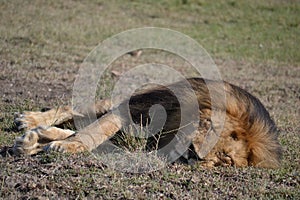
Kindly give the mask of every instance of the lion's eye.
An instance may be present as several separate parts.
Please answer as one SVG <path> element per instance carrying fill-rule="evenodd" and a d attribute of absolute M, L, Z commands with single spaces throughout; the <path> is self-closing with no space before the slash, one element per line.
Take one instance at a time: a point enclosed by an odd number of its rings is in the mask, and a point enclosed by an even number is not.
<path fill-rule="evenodd" d="M 233 131 L 230 136 L 236 141 L 238 140 L 238 138 L 237 133 Z"/>

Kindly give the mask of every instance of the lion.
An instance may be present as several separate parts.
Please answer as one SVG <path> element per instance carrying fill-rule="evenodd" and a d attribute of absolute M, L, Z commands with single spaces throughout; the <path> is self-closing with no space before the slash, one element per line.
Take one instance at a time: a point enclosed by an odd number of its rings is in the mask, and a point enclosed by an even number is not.
<path fill-rule="evenodd" d="M 187 156 L 194 156 L 199 163 L 204 167 L 227 166 L 243 167 L 250 166 L 268 168 L 276 168 L 280 166 L 281 152 L 276 125 L 263 105 L 257 98 L 239 87 L 226 82 L 207 80 L 200 78 L 188 78 L 187 80 L 193 91 L 187 90 L 182 81 L 171 84 L 167 87 L 157 86 L 137 92 L 127 100 L 114 107 L 109 99 L 96 101 L 94 106 L 99 119 L 77 132 L 57 127 L 67 121 L 73 120 L 75 116 L 84 116 L 85 114 L 73 110 L 71 106 L 63 106 L 42 112 L 25 112 L 16 116 L 15 121 L 19 129 L 26 129 L 25 134 L 21 137 L 16 138 L 13 148 L 14 155 L 24 154 L 31 155 L 44 151 L 52 151 L 76 153 L 86 151 L 91 151 L 110 139 L 117 133 L 131 124 L 130 118 L 136 123 L 146 126 L 149 122 L 149 109 L 154 105 L 158 104 L 164 107 L 167 119 L 160 132 L 163 136 L 159 140 L 149 136 L 149 141 L 156 141 L 155 145 L 161 148 L 167 145 L 169 141 L 175 139 L 180 129 L 181 115 L 180 104 L 176 96 L 180 95 L 188 108 L 192 92 L 196 95 L 199 110 L 197 113 L 199 121 L 189 123 L 197 129 L 184 129 L 187 132 L 192 130 L 192 133 L 182 134 L 177 141 L 190 141 Z M 225 113 L 225 122 L 220 130 L 219 120 L 212 120 L 212 102 L 210 96 L 210 91 L 218 95 L 221 91 L 225 92 L 226 101 L 215 102 L 214 113 Z M 218 140 L 208 152 L 204 154 L 202 149 L 207 137 L 211 133 L 219 135 Z M 129 111 L 122 111 L 122 105 L 129 104 Z M 176 154 L 176 145 L 170 149 L 170 154 Z M 175 95 L 170 88 L 175 88 L 179 93 Z M 118 108 L 120 112 L 113 112 Z"/>

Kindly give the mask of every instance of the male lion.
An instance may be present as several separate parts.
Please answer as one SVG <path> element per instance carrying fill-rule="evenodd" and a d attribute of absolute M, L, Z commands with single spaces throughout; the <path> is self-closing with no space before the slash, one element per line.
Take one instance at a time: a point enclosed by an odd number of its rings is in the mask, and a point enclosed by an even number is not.
<path fill-rule="evenodd" d="M 211 81 L 198 78 L 189 78 L 187 80 L 197 98 L 199 111 L 199 125 L 193 133 L 179 140 L 190 140 L 192 144 L 190 148 L 203 166 L 209 167 L 218 166 L 235 166 L 239 167 L 252 166 L 271 168 L 278 167 L 280 163 L 281 149 L 280 145 L 277 139 L 278 135 L 276 127 L 269 114 L 260 101 L 256 98 L 241 88 L 225 82 Z M 118 107 L 113 109 L 110 100 L 101 100 L 95 103 L 96 112 L 100 119 L 81 130 L 76 133 L 73 131 L 59 128 L 54 126 L 70 120 L 79 113 L 74 112 L 71 107 L 65 106 L 43 112 L 25 112 L 17 117 L 15 120 L 20 129 L 27 129 L 25 135 L 16 139 L 13 149 L 14 154 L 35 154 L 41 151 L 50 150 L 75 153 L 76 152 L 91 151 L 120 131 L 120 129 L 129 125 L 128 116 L 130 116 L 134 122 L 138 122 L 145 126 L 149 121 L 149 110 L 151 106 L 158 104 L 162 105 L 165 109 L 167 118 L 164 126 L 161 132 L 164 136 L 160 140 L 156 141 L 159 148 L 168 144 L 168 140 L 174 139 L 179 129 L 181 111 L 179 102 L 169 87 L 175 88 L 188 105 L 191 91 L 187 90 L 182 81 L 173 84 L 168 87 L 159 86 L 139 92 L 135 93 L 129 100 L 122 103 Z M 225 92 L 226 102 L 215 102 L 215 112 L 226 112 L 224 125 L 222 129 L 218 129 L 219 124 L 218 120 L 212 121 L 212 104 L 209 92 L 212 92 L 218 95 L 221 91 Z M 212 131 L 220 135 L 217 142 L 209 152 L 203 156 L 200 150 L 207 135 L 207 134 Z M 130 112 L 113 112 L 114 109 L 118 109 L 123 104 L 129 104 Z M 208 91 L 208 84 L 212 89 Z"/>

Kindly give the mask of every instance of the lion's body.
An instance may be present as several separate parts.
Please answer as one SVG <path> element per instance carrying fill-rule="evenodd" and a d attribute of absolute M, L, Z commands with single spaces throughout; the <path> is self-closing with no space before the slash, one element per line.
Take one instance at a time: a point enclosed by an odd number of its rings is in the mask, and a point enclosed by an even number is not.
<path fill-rule="evenodd" d="M 180 127 L 182 112 L 181 105 L 176 97 L 180 96 L 184 101 L 188 112 L 190 99 L 194 95 L 196 96 L 199 119 L 197 128 L 198 129 L 181 140 L 190 140 L 192 145 L 192 149 L 204 165 L 210 167 L 220 165 L 226 166 L 231 165 L 242 167 L 245 166 L 254 166 L 272 168 L 279 166 L 281 152 L 281 148 L 277 139 L 278 134 L 274 123 L 266 110 L 259 100 L 240 88 L 227 83 L 211 81 L 205 81 L 199 78 L 192 78 L 187 80 L 193 91 L 187 89 L 181 81 L 167 87 L 157 87 L 140 92 L 132 96 L 129 100 L 125 101 L 118 106 L 119 112 L 114 112 L 109 100 L 103 100 L 96 103 L 96 110 L 98 115 L 101 116 L 99 120 L 81 130 L 76 134 L 67 130 L 60 129 L 53 127 L 47 128 L 39 126 L 51 126 L 60 124 L 65 121 L 72 119 L 76 113 L 68 106 L 50 110 L 45 112 L 27 112 L 20 116 L 17 120 L 21 128 L 27 128 L 28 130 L 23 138 L 17 138 L 15 143 L 14 150 L 17 153 L 34 154 L 43 150 L 48 149 L 71 152 L 77 152 L 86 150 L 90 151 L 96 148 L 115 134 L 124 127 L 130 125 L 128 119 L 131 117 L 134 122 L 146 125 L 149 121 L 149 109 L 154 105 L 158 104 L 163 106 L 166 112 L 167 120 L 161 132 L 167 134 L 158 142 L 158 146 L 162 147 L 168 144 L 168 140 L 172 140 Z M 204 145 L 206 136 L 212 130 L 220 136 L 217 142 L 214 146 L 207 154 L 203 155 L 201 148 Z M 213 112 L 210 93 L 221 96 L 225 91 L 226 101 L 222 101 L 222 98 L 216 98 Z M 122 105 L 128 103 L 130 112 L 122 111 Z M 222 129 L 217 129 L 223 122 L 221 119 L 222 113 L 225 113 L 225 121 Z M 211 119 L 212 111 L 217 117 L 213 122 Z M 177 90 L 176 96 L 172 91 L 172 88 Z M 217 120 L 220 114 L 220 121 Z"/>

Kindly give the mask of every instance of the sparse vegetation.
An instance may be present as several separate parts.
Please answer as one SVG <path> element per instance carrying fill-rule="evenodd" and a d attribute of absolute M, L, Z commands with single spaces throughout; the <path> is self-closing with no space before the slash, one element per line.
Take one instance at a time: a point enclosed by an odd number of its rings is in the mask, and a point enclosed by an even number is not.
<path fill-rule="evenodd" d="M 60 198 L 81 199 L 87 198 L 112 199 L 199 199 L 203 198 L 218 199 L 300 199 L 299 109 L 300 105 L 300 51 L 299 47 L 300 37 L 300 4 L 296 1 L 265 0 L 221 1 L 196 0 L 122 1 L 115 0 L 107 1 L 96 0 L 84 1 L 24 1 L 0 1 L 0 81 L 1 89 L 0 96 L 0 145 L 2 149 L 12 144 L 15 137 L 21 134 L 16 129 L 13 123 L 14 112 L 21 112 L 25 110 L 35 110 L 71 103 L 72 86 L 80 64 L 91 50 L 102 40 L 121 31 L 136 27 L 153 26 L 170 28 L 186 34 L 197 40 L 210 54 L 216 62 L 224 79 L 244 88 L 258 97 L 265 105 L 281 131 L 280 140 L 284 150 L 281 168 L 274 170 L 251 168 L 242 169 L 231 167 L 227 168 L 203 169 L 197 165 L 171 164 L 152 172 L 143 174 L 125 173 L 111 169 L 102 161 L 89 154 L 68 155 L 55 153 L 45 154 L 29 157 L 6 157 L 0 159 L 0 179 L 1 183 L 0 198 L 7 199 L 56 199 Z M 158 55 L 152 51 L 143 53 L 140 57 L 125 56 L 111 65 L 113 69 L 122 72 L 137 64 L 161 61 L 171 66 L 185 63 L 169 55 Z M 109 73 L 102 81 L 99 96 L 107 96 L 115 78 Z"/>

